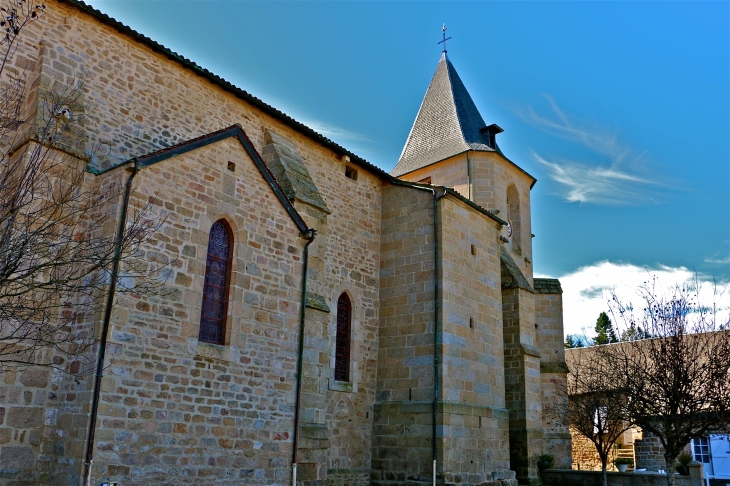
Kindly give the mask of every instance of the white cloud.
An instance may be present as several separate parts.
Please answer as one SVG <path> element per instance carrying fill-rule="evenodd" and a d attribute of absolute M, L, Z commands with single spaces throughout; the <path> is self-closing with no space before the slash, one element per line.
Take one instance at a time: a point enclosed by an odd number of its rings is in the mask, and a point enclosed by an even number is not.
<path fill-rule="evenodd" d="M 641 302 L 637 291 L 642 284 L 651 283 L 656 276 L 657 291 L 660 295 L 663 289 L 690 282 L 694 279 L 695 273 L 685 267 L 671 267 L 660 265 L 650 268 L 633 265 L 603 261 L 580 268 L 559 278 L 563 289 L 564 334 L 585 334 L 590 337 L 595 335 L 594 329 L 597 318 L 601 312 L 608 312 L 608 302 L 614 293 L 622 303 L 633 303 L 638 306 Z M 722 311 L 720 317 L 727 319 L 730 311 L 730 293 L 727 291 L 719 295 L 713 295 L 713 283 L 701 275 L 697 275 L 702 283 L 699 299 L 704 305 L 716 303 Z"/>
<path fill-rule="evenodd" d="M 620 142 L 617 133 L 565 114 L 551 97 L 544 95 L 552 110 L 551 116 L 540 115 L 531 107 L 519 113 L 523 119 L 534 126 L 546 132 L 579 144 L 596 153 L 595 160 L 576 161 L 553 157 L 549 157 L 533 152 L 535 159 L 547 168 L 549 177 L 560 184 L 562 197 L 569 202 L 575 202 L 601 204 L 624 204 L 640 202 L 651 202 L 660 185 L 656 176 L 646 170 L 644 160 L 646 152 L 638 152 Z"/>

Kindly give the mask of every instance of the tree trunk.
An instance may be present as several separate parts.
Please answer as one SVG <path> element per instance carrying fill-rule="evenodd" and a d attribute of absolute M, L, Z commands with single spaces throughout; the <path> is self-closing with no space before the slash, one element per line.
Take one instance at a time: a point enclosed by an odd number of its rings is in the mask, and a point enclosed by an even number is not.
<path fill-rule="evenodd" d="M 608 486 L 607 475 L 607 460 L 603 458 L 602 459 L 602 471 L 601 469 L 602 475 L 602 486 Z"/>
<path fill-rule="evenodd" d="M 668 486 L 675 486 L 675 477 L 673 464 L 673 460 L 671 460 L 665 459 L 666 467 L 667 482 Z"/>

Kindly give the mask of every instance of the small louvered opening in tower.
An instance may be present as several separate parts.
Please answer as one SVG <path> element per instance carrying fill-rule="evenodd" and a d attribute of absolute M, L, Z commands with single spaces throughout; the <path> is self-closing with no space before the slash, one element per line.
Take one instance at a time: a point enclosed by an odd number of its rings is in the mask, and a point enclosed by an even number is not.
<path fill-rule="evenodd" d="M 481 133 L 487 145 L 492 148 L 496 148 L 496 134 L 501 133 L 504 131 L 502 128 L 495 124 L 491 124 L 493 125 L 486 126 L 480 129 L 480 133 Z"/>

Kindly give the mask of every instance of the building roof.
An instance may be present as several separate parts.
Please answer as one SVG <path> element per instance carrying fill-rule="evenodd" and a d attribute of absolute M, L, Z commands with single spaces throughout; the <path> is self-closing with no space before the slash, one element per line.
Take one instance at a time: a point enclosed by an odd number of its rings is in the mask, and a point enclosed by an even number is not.
<path fill-rule="evenodd" d="M 562 294 L 563 292 L 561 285 L 558 279 L 546 278 L 534 278 L 533 281 L 535 293 L 544 294 Z"/>
<path fill-rule="evenodd" d="M 102 23 L 131 38 L 195 73 L 257 108 L 291 128 L 330 149 L 338 155 L 347 155 L 351 162 L 392 183 L 398 181 L 414 187 L 418 185 L 407 181 L 400 181 L 390 174 L 327 138 L 249 93 L 190 60 L 96 9 L 80 0 L 55 0 L 59 3 L 70 5 L 90 15 Z M 150 165 L 162 159 L 178 154 L 178 149 L 185 151 L 217 141 L 217 137 L 227 138 L 235 127 L 229 127 L 157 151 L 137 159 L 146 159 L 143 165 Z M 450 194 L 490 217 L 502 225 L 507 224 L 493 213 L 471 201 L 451 189 L 443 188 Z M 458 84 L 469 99 L 469 103 L 474 106 L 465 88 L 459 79 Z M 100 171 L 89 168 L 91 172 L 98 174 L 113 168 Z M 283 192 L 278 183 L 274 180 L 279 191 Z M 256 153 L 255 161 L 261 157 Z M 267 167 L 266 172 L 271 173 Z M 474 107 L 474 112 L 479 113 Z M 299 227 L 301 222 L 297 221 Z"/>
<path fill-rule="evenodd" d="M 96 9 L 80 0 L 56 0 L 62 4 L 71 5 L 95 18 L 99 21 L 130 37 L 143 45 L 192 71 L 228 92 L 253 106 L 287 126 L 330 149 L 339 156 L 347 155 L 351 162 L 387 180 L 389 179 L 388 173 L 307 126 L 296 120 L 251 94 L 190 60 Z"/>
<path fill-rule="evenodd" d="M 405 174 L 469 150 L 477 150 L 491 152 L 499 151 L 495 143 L 495 148 L 490 147 L 480 130 L 486 126 L 479 112 L 454 67 L 444 51 L 429 86 L 399 160 L 391 174 L 397 176 Z"/>
<path fill-rule="evenodd" d="M 436 69 L 398 162 L 390 174 L 399 177 L 470 150 L 496 153 L 532 180 L 530 188 L 537 182 L 535 178 L 504 155 L 494 139 L 492 147 L 484 135 L 490 133 L 497 134 L 504 130 L 494 124 L 487 126 L 450 60 L 444 51 Z"/>

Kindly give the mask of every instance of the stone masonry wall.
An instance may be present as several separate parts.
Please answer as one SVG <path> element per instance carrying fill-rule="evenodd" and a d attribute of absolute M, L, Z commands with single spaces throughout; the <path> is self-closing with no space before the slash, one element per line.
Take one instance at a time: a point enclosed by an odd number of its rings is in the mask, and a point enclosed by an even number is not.
<path fill-rule="evenodd" d="M 473 201 L 489 210 L 500 210 L 498 216 L 504 219 L 508 219 L 507 189 L 510 184 L 515 184 L 519 197 L 521 231 L 520 254 L 512 252 L 512 257 L 530 284 L 533 278 L 531 224 L 530 187 L 532 180 L 516 167 L 502 156 L 496 153 L 476 152 L 471 159 L 473 194 Z M 503 228 L 501 234 L 504 238 L 508 238 L 507 229 Z"/>
<path fill-rule="evenodd" d="M 31 368 L 22 371 L 10 369 L 3 372 L 0 384 L 0 474 L 3 478 L 12 479 L 18 484 L 45 483 L 52 471 L 51 462 L 54 444 L 53 437 L 57 429 L 58 411 L 63 399 L 59 393 L 58 374 L 52 378 L 50 369 Z"/>
<path fill-rule="evenodd" d="M 417 182 L 430 178 L 432 185 L 452 188 L 457 192 L 466 198 L 469 198 L 469 192 L 467 168 L 467 154 L 460 154 L 450 158 L 401 176 L 402 179 Z"/>
<path fill-rule="evenodd" d="M 498 228 L 495 222 L 451 196 L 438 201 L 440 268 L 440 396 L 437 419 L 438 473 L 447 484 L 458 482 L 472 484 L 512 477 L 508 460 L 507 413 L 504 407 L 504 384 L 502 370 L 502 338 L 500 306 L 499 251 L 496 237 Z M 374 444 L 373 484 L 403 483 L 407 481 L 429 481 L 431 474 L 431 451 L 433 383 L 433 220 L 433 197 L 430 191 L 388 185 L 384 192 L 384 211 L 382 224 L 381 314 L 380 351 Z"/>
<path fill-rule="evenodd" d="M 380 313 L 379 353 L 373 441 L 373 482 L 386 481 L 427 480 L 431 477 L 432 459 L 432 426 L 434 327 L 434 262 L 433 197 L 431 192 L 389 184 L 383 190 L 383 212 L 381 225 Z"/>
<path fill-rule="evenodd" d="M 518 191 L 520 201 L 521 231 L 522 241 L 520 242 L 521 252 L 512 256 L 530 283 L 532 282 L 532 252 L 530 194 L 531 179 L 500 155 L 495 153 L 469 152 L 469 165 L 471 169 L 471 191 L 469 187 L 469 178 L 467 172 L 467 154 L 461 154 L 402 176 L 406 180 L 418 182 L 430 176 L 432 185 L 439 185 L 452 188 L 463 196 L 468 198 L 471 194 L 471 200 L 490 211 L 499 210 L 499 217 L 507 219 L 508 210 L 506 198 L 507 187 L 514 183 Z M 501 233 L 504 237 L 509 238 L 505 227 Z"/>
<path fill-rule="evenodd" d="M 635 467 L 645 469 L 649 471 L 657 471 L 660 469 L 666 469 L 666 465 L 664 457 L 664 449 L 657 437 L 645 431 L 644 431 L 641 439 L 635 439 L 634 442 Z"/>
<path fill-rule="evenodd" d="M 115 361 L 104 383 L 95 476 L 133 478 L 141 483 L 168 474 L 199 483 L 211 474 L 232 470 L 253 483 L 268 484 L 290 474 L 292 375 L 290 359 L 296 355 L 296 329 L 302 240 L 298 238 L 265 185 L 255 184 L 238 147 L 214 148 L 204 162 L 192 153 L 144 170 L 135 181 L 135 204 L 150 203 L 168 215 L 165 225 L 146 251 L 173 262 L 170 298 L 138 299 L 126 296 L 117 300 L 109 353 Z M 87 121 L 88 148 L 99 143 L 105 148 L 93 163 L 102 168 L 239 122 L 260 152 L 267 128 L 283 136 L 295 146 L 332 213 L 326 221 L 338 230 L 323 238 L 310 273 L 311 288 L 333 307 L 341 291 L 351 292 L 353 303 L 353 366 L 357 392 L 327 391 L 327 376 L 315 385 L 327 398 L 315 407 L 322 419 L 365 435 L 360 445 L 368 441 L 375 392 L 379 250 L 380 181 L 362 169 L 356 181 L 345 177 L 345 163 L 329 151 L 195 74 L 68 5 L 52 2 L 44 19 L 29 27 L 13 66 L 40 66 L 47 81 L 64 85 L 85 73 L 83 101 L 91 117 Z M 226 214 L 236 229 L 238 271 L 231 295 L 231 332 L 225 349 L 195 343 L 208 231 L 216 217 Z M 341 477 L 362 477 L 370 462 L 367 448 L 354 444 L 361 460 L 349 465 L 351 436 L 335 437 L 324 464 L 318 465 L 318 478 L 334 468 Z M 61 435 L 68 445 L 83 443 L 88 388 L 83 380 L 63 385 L 73 392 Z M 313 334 L 307 343 L 324 361 L 326 370 L 334 352 L 333 338 L 334 314 L 318 317 L 312 310 Z M 56 460 L 55 471 L 70 467 L 84 453 L 74 448 L 49 446 Z M 240 173 L 230 174 L 225 167 L 226 157 L 231 157 Z M 227 402 L 233 400 L 250 409 L 233 413 Z M 345 405 L 351 417 L 337 419 Z M 244 428 L 248 431 L 239 437 L 229 436 Z M 266 353 L 267 359 L 251 357 L 255 353 Z M 189 398 L 200 402 L 192 405 L 181 402 Z M 187 387 L 197 390 L 197 397 L 187 393 Z M 121 178 L 116 170 L 107 176 Z"/>
<path fill-rule="evenodd" d="M 507 287 L 503 279 L 502 306 L 504 326 L 506 407 L 509 411 L 510 463 L 512 470 L 516 471 L 518 480 L 527 481 L 537 477 L 536 460 L 543 450 L 542 407 L 542 385 L 540 373 L 540 353 L 534 346 L 534 294 L 527 290 L 515 287 Z"/>
<path fill-rule="evenodd" d="M 136 177 L 131 204 L 133 208 L 149 203 L 165 214 L 164 224 L 145 246 L 144 261 L 170 261 L 172 273 L 163 296 L 118 295 L 111 321 L 110 346 L 114 349 L 102 385 L 93 478 L 122 481 L 126 484 L 203 484 L 225 478 L 232 484 L 244 480 L 251 484 L 270 484 L 288 477 L 292 435 L 301 252 L 303 243 L 291 221 L 237 141 L 229 139 L 145 168 Z M 209 230 L 214 221 L 223 218 L 232 226 L 234 244 L 227 329 L 224 347 L 197 341 Z M 227 171 L 227 161 L 235 162 L 236 172 Z"/>
<path fill-rule="evenodd" d="M 571 437 L 567 424 L 563 423 L 556 405 L 561 399 L 558 395 L 567 389 L 567 369 L 564 364 L 565 360 L 564 351 L 563 331 L 562 294 L 545 292 L 557 292 L 559 288 L 559 281 L 552 279 L 534 279 L 536 293 L 535 298 L 536 346 L 540 352 L 541 358 L 540 366 L 542 387 L 542 425 L 544 432 L 544 453 L 554 455 L 556 467 L 561 468 L 569 468 L 571 464 Z"/>
<path fill-rule="evenodd" d="M 55 369 L 35 367 L 25 368 L 5 367 L 0 378 L 0 484 L 56 484 L 56 476 L 79 478 L 87 429 L 90 395 L 88 391 L 96 348 L 89 348 L 86 352 L 71 359 L 51 349 L 43 350 L 39 356 L 40 361 L 53 363 Z M 119 198 L 112 196 L 109 205 L 96 207 L 79 222 L 78 229 L 85 228 L 95 237 L 113 235 L 116 228 L 114 220 L 118 207 Z M 92 190 L 98 190 L 103 194 L 112 194 L 126 173 L 121 171 L 103 182 L 89 174 L 85 174 L 87 187 Z M 79 319 L 74 326 L 84 343 L 92 343 L 99 329 L 94 322 L 100 316 L 91 314 Z M 52 157 L 62 161 L 63 154 L 53 153 Z M 56 462 L 57 457 L 65 455 L 70 459 Z M 116 351 L 111 347 L 108 352 L 112 354 Z"/>
<path fill-rule="evenodd" d="M 440 363 L 441 399 L 443 403 L 442 427 L 443 461 L 440 465 L 446 483 L 463 483 L 476 484 L 504 477 L 509 467 L 507 448 L 507 413 L 505 407 L 502 320 L 500 309 L 501 291 L 499 246 L 498 238 L 499 224 L 489 217 L 472 209 L 463 202 L 451 196 L 439 200 L 438 211 L 440 246 L 441 302 Z"/>
<path fill-rule="evenodd" d="M 594 444 L 584 436 L 573 429 L 569 430 L 572 435 L 572 469 L 581 470 L 601 470 L 601 462 Z M 616 454 L 614 451 L 607 465 L 607 470 L 616 470 L 613 466 L 612 462 Z"/>

